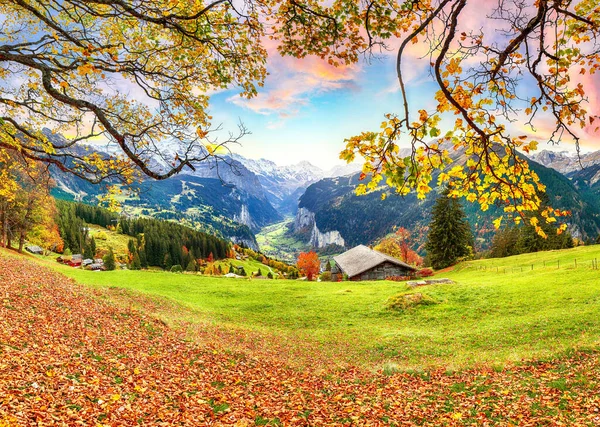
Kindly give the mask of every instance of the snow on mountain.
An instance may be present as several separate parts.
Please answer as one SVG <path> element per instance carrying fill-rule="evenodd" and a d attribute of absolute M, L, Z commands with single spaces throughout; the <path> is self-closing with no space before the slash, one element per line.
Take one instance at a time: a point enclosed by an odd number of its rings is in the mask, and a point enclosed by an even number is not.
<path fill-rule="evenodd" d="M 582 153 L 578 159 L 577 154 L 564 151 L 558 152 L 547 150 L 543 150 L 528 156 L 533 160 L 545 166 L 553 169 L 565 175 L 596 165 L 600 164 L 600 151 L 596 151 L 588 153 Z"/>

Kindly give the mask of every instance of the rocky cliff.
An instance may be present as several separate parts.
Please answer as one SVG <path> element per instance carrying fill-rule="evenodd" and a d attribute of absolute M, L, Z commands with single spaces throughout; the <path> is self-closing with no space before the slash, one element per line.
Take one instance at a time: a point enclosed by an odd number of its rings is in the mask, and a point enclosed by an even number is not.
<path fill-rule="evenodd" d="M 314 212 L 302 207 L 297 210 L 294 226 L 294 231 L 298 233 L 305 233 L 310 232 L 309 244 L 316 248 L 323 248 L 330 245 L 337 245 L 343 247 L 345 246 L 345 241 L 338 230 L 334 230 L 323 232 L 320 231 L 316 223 Z"/>

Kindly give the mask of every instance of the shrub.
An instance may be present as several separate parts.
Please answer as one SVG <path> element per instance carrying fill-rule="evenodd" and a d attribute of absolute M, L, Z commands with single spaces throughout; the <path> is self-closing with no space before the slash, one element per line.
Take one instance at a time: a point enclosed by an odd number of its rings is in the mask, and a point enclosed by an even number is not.
<path fill-rule="evenodd" d="M 423 268 L 417 272 L 417 276 L 420 277 L 429 277 L 433 276 L 434 273 L 432 269 L 430 268 Z"/>
<path fill-rule="evenodd" d="M 332 280 L 332 276 L 331 271 L 324 271 L 320 276 L 320 280 L 323 281 L 330 281 Z"/>
<path fill-rule="evenodd" d="M 107 235 L 104 231 L 98 231 L 94 236 L 95 239 L 98 240 L 107 240 L 108 236 Z"/>
<path fill-rule="evenodd" d="M 402 311 L 406 310 L 412 307 L 415 307 L 419 305 L 433 305 L 438 303 L 437 301 L 428 295 L 421 293 L 402 293 L 389 298 L 386 304 L 386 307 L 391 310 Z"/>
<path fill-rule="evenodd" d="M 183 272 L 182 266 L 178 264 L 177 265 L 173 265 L 170 270 L 173 273 L 179 273 Z"/>

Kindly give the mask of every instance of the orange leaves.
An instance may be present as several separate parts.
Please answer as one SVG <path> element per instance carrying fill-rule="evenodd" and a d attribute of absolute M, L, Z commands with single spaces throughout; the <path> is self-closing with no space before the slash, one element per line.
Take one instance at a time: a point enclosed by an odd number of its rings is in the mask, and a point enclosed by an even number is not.
<path fill-rule="evenodd" d="M 323 354 L 315 354 L 312 360 L 319 363 L 303 365 L 301 369 L 290 367 L 280 353 L 278 345 L 295 337 L 259 339 L 249 331 L 233 330 L 204 325 L 195 330 L 193 343 L 185 330 L 174 330 L 147 314 L 164 302 L 132 295 L 117 289 L 102 291 L 75 285 L 68 279 L 32 263 L 0 254 L 0 425 L 158 425 L 213 426 L 236 425 L 334 426 L 445 425 L 559 425 L 567 420 L 569 425 L 596 425 L 600 409 L 600 359 L 597 352 L 576 353 L 555 360 L 509 366 L 500 371 L 485 366 L 451 373 L 444 368 L 415 373 L 399 372 L 391 374 L 350 366 L 339 367 Z M 243 352 L 232 346 L 235 341 L 246 343 Z M 132 303 L 141 310 L 131 310 Z"/>
<path fill-rule="evenodd" d="M 301 273 L 310 281 L 314 279 L 319 273 L 320 269 L 320 261 L 317 254 L 313 251 L 307 253 L 301 252 L 298 257 L 297 266 Z"/>

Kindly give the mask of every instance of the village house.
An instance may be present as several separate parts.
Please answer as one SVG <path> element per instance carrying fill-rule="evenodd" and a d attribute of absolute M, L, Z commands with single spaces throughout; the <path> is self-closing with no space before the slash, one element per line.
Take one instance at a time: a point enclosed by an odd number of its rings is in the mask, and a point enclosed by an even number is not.
<path fill-rule="evenodd" d="M 40 246 L 34 245 L 30 245 L 25 248 L 28 252 L 29 252 L 33 254 L 40 255 L 42 255 L 44 251 Z"/>
<path fill-rule="evenodd" d="M 356 281 L 367 280 L 382 280 L 392 276 L 413 276 L 418 269 L 403 262 L 398 259 L 369 248 L 363 245 L 359 245 L 333 258 L 334 264 L 332 267 L 332 280 L 336 281 L 342 278 L 343 274 L 347 276 L 348 280 Z"/>

